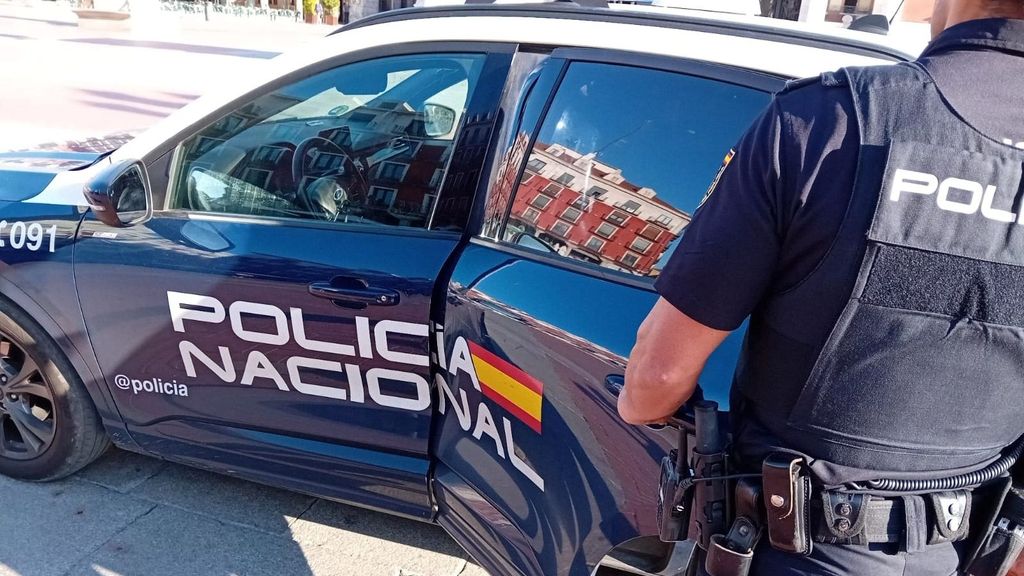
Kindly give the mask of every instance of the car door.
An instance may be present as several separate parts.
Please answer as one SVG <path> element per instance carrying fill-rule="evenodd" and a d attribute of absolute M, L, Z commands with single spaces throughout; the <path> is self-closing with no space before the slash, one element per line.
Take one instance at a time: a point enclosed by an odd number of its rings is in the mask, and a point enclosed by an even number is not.
<path fill-rule="evenodd" d="M 779 79 L 739 70 L 695 62 L 585 50 L 557 50 L 536 71 L 506 145 L 503 164 L 491 182 L 481 234 L 471 240 L 453 273 L 444 325 L 447 369 L 441 387 L 437 480 L 441 523 L 454 533 L 473 531 L 473 554 L 501 573 L 587 575 L 611 549 L 631 540 L 630 563 L 656 573 L 665 550 L 658 542 L 655 516 L 660 460 L 674 444 L 674 436 L 624 424 L 616 414 L 616 400 L 636 331 L 657 298 L 652 285 L 732 147 L 781 83 Z M 733 334 L 710 360 L 701 379 L 702 393 L 727 409 L 729 384 L 742 334 Z"/>
<path fill-rule="evenodd" d="M 216 114 L 175 145 L 172 155 L 148 166 L 155 187 L 153 216 L 129 228 L 111 228 L 90 217 L 83 223 L 75 255 L 75 277 L 85 322 L 100 366 L 131 436 L 142 448 L 169 457 L 421 518 L 431 513 L 425 482 L 432 414 L 428 352 L 428 325 L 435 283 L 460 240 L 464 220 L 435 217 L 437 206 L 460 194 L 479 170 L 479 155 L 464 153 L 466 125 L 488 135 L 510 58 L 505 47 L 491 45 L 421 45 L 335 62 L 282 80 Z"/>

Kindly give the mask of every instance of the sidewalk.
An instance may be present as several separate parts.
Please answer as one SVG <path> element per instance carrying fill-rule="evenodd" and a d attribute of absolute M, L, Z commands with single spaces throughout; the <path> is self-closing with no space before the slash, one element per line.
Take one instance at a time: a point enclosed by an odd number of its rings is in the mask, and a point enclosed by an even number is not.
<path fill-rule="evenodd" d="M 70 479 L 48 484 L 24 483 L 0 477 L 0 564 L 0 576 L 84 576 L 226 574 L 281 576 L 487 576 L 440 528 L 206 472 L 112 449 L 101 459 Z"/>

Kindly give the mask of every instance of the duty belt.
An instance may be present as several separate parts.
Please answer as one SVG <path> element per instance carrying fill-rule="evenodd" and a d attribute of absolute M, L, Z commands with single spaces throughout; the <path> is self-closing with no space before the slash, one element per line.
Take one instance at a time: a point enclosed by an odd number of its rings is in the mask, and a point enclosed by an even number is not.
<path fill-rule="evenodd" d="M 921 539 L 917 544 L 933 544 L 963 540 L 967 535 L 972 498 L 969 490 L 935 492 L 919 495 L 884 497 L 848 491 L 812 490 L 810 480 L 801 467 L 801 457 L 778 451 L 767 458 L 763 466 L 763 498 L 766 514 L 763 521 L 773 546 L 778 549 L 800 554 L 810 553 L 811 540 L 821 543 L 863 545 L 878 543 L 906 543 L 905 538 Z"/>
<path fill-rule="evenodd" d="M 963 540 L 967 535 L 972 498 L 970 492 L 962 491 L 937 493 L 915 496 L 884 498 L 863 494 L 823 491 L 811 500 L 812 539 L 819 543 L 864 545 L 880 543 L 896 544 L 905 542 L 909 531 L 919 528 L 913 524 L 925 523 L 927 532 L 927 544 L 933 544 Z M 921 507 L 924 507 L 924 518 L 917 517 Z"/>
<path fill-rule="evenodd" d="M 937 479 L 877 479 L 836 489 L 814 484 L 802 454 L 782 451 L 772 453 L 761 463 L 761 473 L 730 471 L 725 439 L 718 426 L 717 404 L 708 400 L 694 403 L 693 446 L 689 447 L 690 433 L 683 421 L 678 419 L 679 447 L 662 460 L 658 499 L 659 536 L 663 542 L 679 542 L 692 537 L 709 576 L 746 576 L 751 568 L 754 551 L 766 532 L 773 549 L 796 554 L 810 554 L 814 543 L 854 545 L 898 544 L 902 551 L 914 552 L 928 545 L 968 540 L 969 552 L 961 562 L 960 570 L 973 576 L 1005 576 L 1024 549 L 1024 487 L 1011 489 L 1010 468 L 1024 456 L 1024 435 L 997 460 L 980 470 Z M 970 523 L 978 527 L 972 535 Z"/>

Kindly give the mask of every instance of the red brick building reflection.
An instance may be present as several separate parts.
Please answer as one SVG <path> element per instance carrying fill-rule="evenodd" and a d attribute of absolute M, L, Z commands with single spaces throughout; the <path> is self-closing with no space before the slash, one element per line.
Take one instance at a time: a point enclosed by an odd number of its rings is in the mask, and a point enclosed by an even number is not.
<path fill-rule="evenodd" d="M 640 275 L 657 275 L 659 259 L 690 221 L 691 216 L 661 200 L 653 189 L 637 185 L 625 179 L 621 170 L 598 161 L 593 154 L 582 155 L 561 145 L 538 143 L 534 147 L 513 204 L 511 226 L 519 225 L 522 229 L 549 244 L 562 255 Z"/>

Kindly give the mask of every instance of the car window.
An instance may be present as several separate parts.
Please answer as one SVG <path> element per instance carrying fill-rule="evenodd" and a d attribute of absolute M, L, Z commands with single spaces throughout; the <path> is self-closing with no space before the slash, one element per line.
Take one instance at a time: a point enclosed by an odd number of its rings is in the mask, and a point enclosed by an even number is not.
<path fill-rule="evenodd" d="M 323 72 L 259 97 L 237 108 L 180 145 L 177 173 L 168 208 L 249 216 L 264 216 L 415 227 L 426 227 L 438 193 L 462 115 L 470 98 L 485 57 L 471 54 L 441 54 L 391 57 L 351 64 Z"/>
<path fill-rule="evenodd" d="M 771 97 L 765 92 L 720 81 L 657 70 L 606 64 L 577 62 L 570 65 L 536 137 L 515 195 L 511 212 L 502 237 L 506 241 L 636 275 L 652 277 L 658 274 L 719 170 L 726 155 Z"/>

